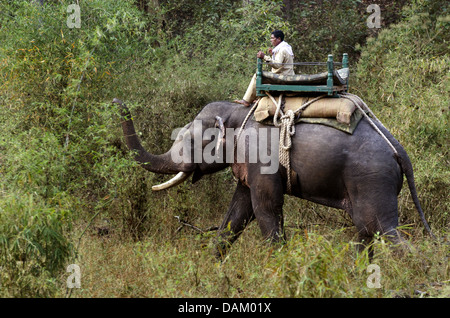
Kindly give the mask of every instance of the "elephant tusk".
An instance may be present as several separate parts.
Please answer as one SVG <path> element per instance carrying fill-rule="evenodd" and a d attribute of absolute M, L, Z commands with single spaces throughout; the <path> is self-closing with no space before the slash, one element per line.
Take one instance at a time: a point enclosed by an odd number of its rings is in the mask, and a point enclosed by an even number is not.
<path fill-rule="evenodd" d="M 188 173 L 184 172 L 179 172 L 177 175 L 168 181 L 159 185 L 156 185 L 152 187 L 152 190 L 155 191 L 159 191 L 173 187 L 180 184 L 186 180 L 192 173 L 193 172 Z"/>

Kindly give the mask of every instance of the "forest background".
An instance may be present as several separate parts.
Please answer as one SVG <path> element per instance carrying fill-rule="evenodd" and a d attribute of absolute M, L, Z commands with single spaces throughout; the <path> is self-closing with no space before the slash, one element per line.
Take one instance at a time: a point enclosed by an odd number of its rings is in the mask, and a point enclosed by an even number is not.
<path fill-rule="evenodd" d="M 449 297 L 449 157 L 449 3 L 444 0 L 361 1 L 353 0 L 311 1 L 285 0 L 205 0 L 1 0 L 0 12 L 0 297 Z M 219 225 L 233 193 L 235 182 L 229 170 L 214 174 L 193 185 L 187 183 L 161 193 L 151 192 L 151 186 L 164 181 L 165 177 L 147 173 L 135 163 L 124 145 L 117 106 L 111 103 L 114 97 L 124 100 L 131 108 L 139 135 L 145 147 L 155 153 L 165 152 L 171 145 L 171 132 L 194 118 L 201 108 L 211 101 L 241 98 L 256 67 L 255 55 L 258 50 L 268 51 L 270 32 L 281 28 L 294 50 L 297 62 L 325 61 L 329 53 L 339 58 L 344 52 L 350 55 L 350 92 L 360 95 L 406 149 L 413 163 L 419 196 L 425 215 L 438 239 L 433 241 L 426 235 L 406 186 L 399 196 L 399 217 L 403 234 L 415 247 L 415 251 L 401 258 L 393 253 L 381 235 L 375 242 L 375 259 L 382 279 L 380 288 L 370 288 L 367 283 L 368 255 L 355 255 L 353 243 L 357 235 L 350 219 L 344 212 L 287 197 L 284 211 L 288 243 L 278 249 L 262 243 L 258 226 L 253 223 L 235 244 L 224 262 L 219 263 L 213 258 L 209 246 L 215 234 L 211 229 Z M 375 25 L 374 11 L 367 9 L 372 3 L 380 8 L 380 25 Z"/>

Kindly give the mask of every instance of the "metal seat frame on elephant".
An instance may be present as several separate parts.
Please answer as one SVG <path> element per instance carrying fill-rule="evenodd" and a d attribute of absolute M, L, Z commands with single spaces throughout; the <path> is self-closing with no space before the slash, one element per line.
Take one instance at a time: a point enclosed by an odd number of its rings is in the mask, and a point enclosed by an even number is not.
<path fill-rule="evenodd" d="M 263 65 L 265 64 L 262 59 L 257 58 L 256 86 L 257 96 L 267 96 L 266 92 L 274 92 L 305 93 L 327 94 L 331 97 L 338 97 L 338 93 L 343 92 L 348 92 L 349 73 L 348 54 L 344 52 L 342 62 L 334 62 L 333 55 L 328 55 L 328 62 L 307 62 L 293 63 L 293 65 L 327 65 L 327 71 L 321 73 L 309 75 L 305 74 L 293 75 L 281 75 L 266 71 L 263 71 Z M 336 69 L 335 66 L 343 66 L 340 69 Z"/>

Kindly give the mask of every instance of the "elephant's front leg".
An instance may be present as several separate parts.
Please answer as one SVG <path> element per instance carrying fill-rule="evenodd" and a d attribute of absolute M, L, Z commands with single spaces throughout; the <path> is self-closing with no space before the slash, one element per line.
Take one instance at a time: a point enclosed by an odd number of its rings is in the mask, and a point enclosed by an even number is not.
<path fill-rule="evenodd" d="M 216 256 L 220 258 L 224 256 L 228 248 L 240 235 L 245 228 L 254 218 L 250 192 L 249 188 L 240 182 L 238 182 L 235 192 L 226 215 L 219 229 L 216 245 Z"/>
<path fill-rule="evenodd" d="M 251 179 L 250 184 L 252 204 L 255 216 L 261 230 L 264 239 L 273 242 L 280 242 L 285 240 L 285 235 L 283 227 L 283 215 L 284 193 L 282 179 L 279 174 L 275 174 L 267 175 L 259 174 L 252 178 Z"/>

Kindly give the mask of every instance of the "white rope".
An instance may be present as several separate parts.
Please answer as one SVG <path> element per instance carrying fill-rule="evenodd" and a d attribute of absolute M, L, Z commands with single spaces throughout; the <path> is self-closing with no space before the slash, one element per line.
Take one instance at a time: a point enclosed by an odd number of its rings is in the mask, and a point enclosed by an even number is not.
<path fill-rule="evenodd" d="M 390 147 L 393 150 L 394 154 L 398 156 L 398 152 L 396 149 L 383 133 L 375 124 L 372 119 L 367 114 L 364 110 L 367 110 L 369 113 L 373 118 L 377 122 L 384 128 L 386 129 L 385 127 L 366 104 L 359 96 L 353 94 L 347 93 L 342 93 L 338 96 L 348 99 L 354 103 L 368 121 L 369 123 L 376 131 L 386 142 Z M 363 109 L 361 106 L 361 104 L 365 108 Z"/>
<path fill-rule="evenodd" d="M 250 110 L 246 116 L 241 126 L 237 136 L 235 140 L 234 147 L 234 156 L 236 156 L 236 152 L 237 146 L 238 141 L 246 125 L 246 124 L 256 109 L 261 99 L 260 97 L 254 104 L 254 105 Z"/>
<path fill-rule="evenodd" d="M 280 95 L 277 103 L 274 97 L 267 93 L 267 94 L 271 99 L 276 106 L 276 110 L 275 114 L 273 118 L 273 122 L 276 127 L 280 127 L 279 156 L 279 161 L 282 166 L 286 168 L 287 174 L 287 192 L 291 194 L 291 180 L 290 157 L 290 151 L 292 144 L 291 140 L 291 136 L 295 134 L 295 129 L 294 122 L 295 116 L 293 110 L 288 110 L 285 115 L 281 109 L 283 94 Z M 280 122 L 278 122 L 278 118 L 280 118 Z"/>
<path fill-rule="evenodd" d="M 292 146 L 292 142 L 291 138 L 295 133 L 295 117 L 299 115 L 305 109 L 313 103 L 328 95 L 323 95 L 315 98 L 307 102 L 297 109 L 296 111 L 288 110 L 284 114 L 281 108 L 282 99 L 283 95 L 281 94 L 277 103 L 273 96 L 266 92 L 266 93 L 272 101 L 276 107 L 276 111 L 273 118 L 273 122 L 276 127 L 280 127 L 280 137 L 279 156 L 279 160 L 282 166 L 286 168 L 287 174 L 287 191 L 290 195 L 291 191 L 291 173 L 290 154 L 290 150 Z"/>

